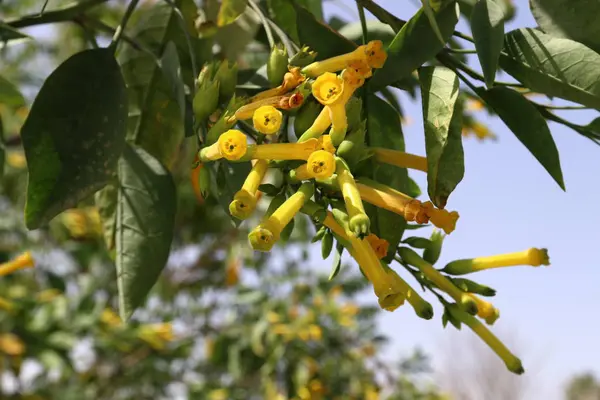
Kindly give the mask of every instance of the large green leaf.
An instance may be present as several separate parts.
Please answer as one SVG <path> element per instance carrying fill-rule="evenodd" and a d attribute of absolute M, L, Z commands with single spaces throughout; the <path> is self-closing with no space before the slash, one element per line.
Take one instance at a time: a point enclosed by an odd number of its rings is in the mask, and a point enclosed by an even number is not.
<path fill-rule="evenodd" d="M 269 7 L 274 19 L 296 44 L 309 46 L 312 50 L 317 52 L 316 59 L 320 60 L 352 51 L 358 46 L 325 24 L 321 22 L 308 10 L 292 0 L 269 0 Z"/>
<path fill-rule="evenodd" d="M 579 42 L 593 49 L 597 52 L 600 52 L 600 25 L 598 22 L 598 15 L 600 15 L 600 2 L 597 0 L 530 0 L 529 2 L 532 13 L 539 26 L 547 33 L 555 37 L 568 38 Z"/>
<path fill-rule="evenodd" d="M 374 95 L 369 95 L 367 103 L 368 107 L 367 132 L 369 146 L 380 147 L 402 151 L 406 150 L 402 130 L 400 115 L 389 103 Z M 387 210 L 377 208 L 376 213 L 368 213 L 375 216 L 371 228 L 377 236 L 388 241 L 390 245 L 386 261 L 392 258 L 404 232 L 406 222 L 403 217 Z M 408 188 L 408 174 L 406 169 L 382 163 L 374 165 L 373 172 L 373 179 L 405 193 Z M 367 207 L 374 211 L 376 207 Z"/>
<path fill-rule="evenodd" d="M 5 105 L 11 108 L 15 109 L 21 107 L 25 105 L 25 100 L 23 96 L 17 87 L 17 86 L 12 83 L 0 75 L 0 104 Z"/>
<path fill-rule="evenodd" d="M 424 67 L 419 70 L 419 77 L 421 88 L 426 149 L 428 164 L 428 195 L 435 205 L 441 208 L 445 207 L 448 197 L 462 179 L 464 175 L 464 158 L 462 144 L 462 111 L 457 101 L 459 93 L 459 83 L 456 74 L 450 69 L 443 67 Z"/>
<path fill-rule="evenodd" d="M 485 83 L 489 88 L 493 85 L 498 64 L 499 56 L 503 46 L 504 36 L 504 15 L 503 8 L 496 3 L 496 0 L 480 0 L 475 4 L 471 18 L 471 25 L 477 53 L 485 79 Z"/>
<path fill-rule="evenodd" d="M 153 56 L 127 45 L 118 57 L 128 89 L 130 107 L 129 114 L 128 139 L 143 148 L 168 167 L 175 161 L 180 144 L 184 136 L 184 124 L 178 99 L 174 96 L 171 82 Z M 170 5 L 161 2 L 154 6 L 140 21 L 132 36 L 138 41 L 158 54 L 163 54 L 167 48 L 167 43 L 172 42 L 176 46 L 181 66 L 181 74 L 185 83 L 190 86 L 194 83 L 190 68 L 190 57 L 185 35 L 179 18 Z M 192 0 L 179 0 L 175 2 L 186 18 L 186 22 L 192 21 L 197 10 Z M 193 45 L 202 46 L 201 42 L 193 41 Z M 186 26 L 189 31 L 194 27 Z"/>
<path fill-rule="evenodd" d="M 434 57 L 444 47 L 433 30 L 427 17 L 421 8 L 401 29 L 387 49 L 388 58 L 382 69 L 377 70 L 369 83 L 370 90 L 376 91 L 400 79 L 405 78 L 423 64 Z M 436 14 L 436 20 L 444 39 L 449 39 L 459 18 L 459 9 L 458 4 L 451 3 Z"/>
<path fill-rule="evenodd" d="M 492 107 L 497 114 L 542 165 L 564 191 L 565 189 L 558 151 L 549 129 L 546 121 L 532 103 L 519 93 L 506 87 L 496 87 L 490 90 L 479 90 L 478 93 L 487 104 Z"/>
<path fill-rule="evenodd" d="M 118 169 L 119 185 L 116 215 L 116 261 L 120 314 L 124 320 L 128 319 L 139 305 L 143 303 L 148 293 L 155 284 L 167 261 L 173 236 L 173 232 L 176 209 L 176 189 L 173 179 L 168 170 L 145 150 L 127 145 L 120 160 Z"/>
<path fill-rule="evenodd" d="M 62 64 L 47 78 L 36 98 L 21 132 L 29 172 L 25 221 L 28 229 L 35 229 L 47 222 L 63 210 L 76 206 L 79 202 L 104 186 L 114 172 L 124 145 L 127 117 L 127 94 L 118 64 L 109 49 L 94 49 L 77 53 Z"/>
<path fill-rule="evenodd" d="M 185 94 L 185 89 L 183 81 L 182 72 L 176 45 L 172 42 L 168 42 L 162 55 L 161 60 L 161 65 L 164 76 L 170 88 L 172 98 L 175 100 L 180 110 L 180 120 L 184 120 L 186 111 Z"/>
<path fill-rule="evenodd" d="M 505 36 L 505 50 L 508 55 L 501 55 L 500 64 L 503 69 L 528 87 L 534 91 L 562 98 L 594 108 L 600 108 L 600 55 L 580 43 L 568 39 L 556 38 L 533 29 L 526 28 L 512 31 Z"/>

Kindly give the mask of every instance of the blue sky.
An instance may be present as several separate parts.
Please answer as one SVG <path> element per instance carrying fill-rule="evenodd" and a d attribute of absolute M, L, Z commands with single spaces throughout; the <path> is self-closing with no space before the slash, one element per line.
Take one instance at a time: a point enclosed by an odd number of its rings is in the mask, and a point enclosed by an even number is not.
<path fill-rule="evenodd" d="M 549 248 L 551 267 L 517 267 L 484 272 L 474 278 L 497 289 L 498 293 L 492 302 L 500 309 L 501 317 L 492 328 L 494 332 L 514 343 L 527 371 L 524 379 L 530 385 L 525 399 L 561 399 L 565 381 L 574 373 L 590 369 L 600 376 L 600 324 L 596 298 L 600 281 L 598 231 L 600 216 L 593 208 L 600 191 L 595 181 L 595 172 L 600 170 L 600 149 L 587 139 L 560 125 L 550 124 L 551 130 L 559 151 L 567 192 L 563 192 L 528 151 L 500 121 L 481 112 L 476 115 L 499 137 L 497 142 L 478 142 L 475 138 L 464 139 L 466 176 L 451 197 L 447 207 L 460 213 L 457 229 L 446 240 L 440 264 L 456 259 L 518 251 L 531 247 Z M 441 368 L 445 358 L 453 357 L 447 345 L 450 337 L 458 351 L 468 352 L 473 343 L 471 333 L 466 330 L 443 329 L 439 320 L 440 310 L 431 322 L 418 319 L 409 307 L 402 307 L 395 312 L 383 314 L 380 328 L 392 338 L 389 355 L 408 354 L 417 345 L 431 355 L 435 367 Z M 424 144 L 421 105 L 400 94 L 406 113 L 411 119 L 404 127 L 407 151 L 424 155 Z M 417 1 L 380 0 L 378 4 L 407 20 L 418 8 Z M 522 0 L 516 18 L 505 27 L 507 32 L 518 27 L 535 27 L 535 23 L 526 2 Z M 336 2 L 326 3 L 326 15 L 336 14 L 347 19 L 357 19 L 353 2 L 345 1 L 346 7 L 339 7 Z M 596 116 L 590 111 L 565 111 L 560 114 L 580 123 L 588 122 Z M 425 189 L 426 175 L 414 172 L 410 175 Z M 468 25 L 462 20 L 457 28 L 469 32 Z M 329 271 L 330 261 L 321 262 L 322 268 Z M 470 64 L 479 70 L 476 58 L 471 58 Z M 458 361 L 455 368 L 464 368 Z"/>

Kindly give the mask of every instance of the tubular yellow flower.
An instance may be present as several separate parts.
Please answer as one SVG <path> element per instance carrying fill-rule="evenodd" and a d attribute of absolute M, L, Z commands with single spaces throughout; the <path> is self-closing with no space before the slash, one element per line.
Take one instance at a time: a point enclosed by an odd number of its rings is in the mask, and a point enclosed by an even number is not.
<path fill-rule="evenodd" d="M 498 309 L 496 308 L 490 303 L 482 299 L 474 294 L 470 293 L 469 295 L 475 302 L 477 306 L 478 311 L 477 316 L 485 320 L 488 325 L 493 325 L 495 321 L 499 318 L 500 314 Z"/>
<path fill-rule="evenodd" d="M 507 347 L 486 327 L 479 320 L 460 309 L 456 304 L 447 305 L 448 310 L 454 318 L 462 322 L 471 328 L 502 360 L 510 371 L 517 374 L 521 374 L 525 372 L 520 359 L 513 355 Z"/>
<path fill-rule="evenodd" d="M 415 252 L 411 249 L 406 247 L 402 247 L 398 249 L 398 253 L 405 262 L 416 267 L 424 274 L 426 278 L 434 284 L 440 289 L 448 294 L 468 312 L 473 315 L 477 314 L 478 311 L 476 302 L 470 295 L 464 292 L 453 284 L 450 280 L 443 275 L 430 264 L 424 260 Z"/>
<path fill-rule="evenodd" d="M 307 183 L 303 183 L 296 193 L 291 196 L 264 221 L 259 224 L 248 236 L 250 242 L 254 250 L 263 251 L 270 251 L 275 243 L 279 238 L 282 231 L 285 227 L 300 210 L 306 201 L 310 199 L 314 192 L 314 185 Z"/>
<path fill-rule="evenodd" d="M 316 77 L 323 74 L 323 73 L 339 71 L 346 67 L 347 64 L 358 60 L 366 61 L 369 66 L 373 68 L 381 68 L 387 59 L 387 55 L 383 48 L 383 43 L 377 39 L 364 45 L 359 46 L 352 52 L 320 61 L 312 63 L 302 69 L 302 73 L 310 77 Z"/>
<path fill-rule="evenodd" d="M 504 254 L 500 255 L 458 260 L 451 262 L 444 267 L 441 271 L 454 275 L 461 275 L 469 273 L 488 269 L 522 265 L 529 265 L 535 267 L 542 265 L 550 265 L 549 257 L 546 249 L 531 248 L 520 252 Z"/>
<path fill-rule="evenodd" d="M 266 106 L 262 106 L 256 110 L 252 117 L 253 121 L 253 125 L 256 130 L 261 133 L 269 135 L 276 133 L 279 131 L 282 121 L 282 113 L 273 106 L 268 105 Z"/>
<path fill-rule="evenodd" d="M 319 137 L 318 142 L 319 143 L 318 147 L 320 150 L 324 150 L 332 154 L 336 153 L 336 149 L 334 146 L 330 135 L 321 135 L 323 136 Z"/>
<path fill-rule="evenodd" d="M 0 352 L 4 353 L 10 356 L 19 356 L 25 353 L 26 348 L 24 342 L 17 336 L 11 333 L 6 333 L 1 335 L 0 336 Z"/>
<path fill-rule="evenodd" d="M 268 168 L 268 162 L 265 160 L 257 160 L 242 186 L 241 190 L 234 195 L 234 199 L 229 206 L 229 210 L 232 216 L 242 220 L 248 218 L 254 210 L 258 199 L 257 197 L 258 189 L 265 175 Z"/>
<path fill-rule="evenodd" d="M 333 154 L 325 150 L 319 150 L 312 153 L 308 159 L 306 164 L 308 173 L 310 177 L 318 179 L 324 179 L 332 176 L 335 171 L 336 167 L 336 163 Z"/>
<path fill-rule="evenodd" d="M 393 270 L 389 266 L 386 270 L 390 279 L 395 286 L 399 288 L 402 294 L 412 307 L 417 315 L 421 318 L 429 320 L 433 317 L 434 313 L 431 304 L 426 301 L 403 279 Z"/>
<path fill-rule="evenodd" d="M 233 259 L 227 264 L 226 271 L 225 282 L 226 286 L 230 287 L 236 285 L 239 281 L 239 275 L 240 263 L 238 259 Z"/>
<path fill-rule="evenodd" d="M 0 264 L 0 276 L 7 275 L 21 269 L 35 267 L 35 261 L 32 256 L 30 252 L 24 252 L 12 260 L 6 263 Z"/>
<path fill-rule="evenodd" d="M 327 107 L 324 107 L 321 111 L 310 127 L 298 138 L 298 143 L 303 142 L 311 139 L 320 137 L 327 129 L 331 124 L 330 116 L 329 115 L 329 111 Z"/>
<path fill-rule="evenodd" d="M 337 181 L 342 193 L 349 217 L 349 226 L 350 230 L 355 236 L 362 237 L 368 235 L 370 230 L 370 221 L 365 212 L 359 191 L 352 175 L 343 161 L 339 158 L 337 158 L 336 163 Z"/>
<path fill-rule="evenodd" d="M 430 221 L 437 227 L 444 230 L 446 234 L 450 234 L 455 228 L 459 215 L 456 211 L 451 212 L 435 208 L 431 202 L 427 202 L 423 203 L 385 185 L 366 179 L 361 179 L 357 184 L 360 195 L 363 200 L 378 207 L 391 211 L 403 216 L 408 222 L 414 221 L 420 224 L 424 224 Z"/>
<path fill-rule="evenodd" d="M 121 319 L 115 312 L 108 308 L 107 308 L 105 309 L 104 309 L 100 317 L 101 322 L 102 322 L 107 325 L 112 327 L 116 327 L 122 325 L 122 321 Z"/>
<path fill-rule="evenodd" d="M 312 93 L 316 100 L 325 106 L 334 104 L 341 99 L 344 88 L 344 80 L 334 73 L 326 72 L 317 78 L 312 85 Z"/>
<path fill-rule="evenodd" d="M 4 310 L 9 312 L 13 310 L 14 306 L 15 305 L 11 302 L 1 297 L 0 298 L 0 309 Z"/>
<path fill-rule="evenodd" d="M 300 106 L 304 99 L 303 95 L 299 93 L 293 93 L 280 96 L 277 96 L 261 99 L 242 106 L 236 110 L 234 116 L 231 117 L 228 122 L 231 123 L 237 120 L 246 120 L 252 118 L 254 114 L 260 107 L 267 106 L 271 106 L 275 108 L 287 110 L 295 108 Z"/>
<path fill-rule="evenodd" d="M 395 150 L 374 147 L 370 149 L 373 151 L 374 159 L 379 162 L 397 166 L 403 168 L 408 168 L 427 172 L 428 169 L 426 157 L 411 154 Z"/>
<path fill-rule="evenodd" d="M 217 142 L 202 149 L 199 154 L 199 157 L 202 162 L 207 162 L 217 160 L 223 158 L 233 161 L 241 159 L 245 155 L 248 148 L 246 136 L 241 131 L 232 129 L 220 135 Z"/>
<path fill-rule="evenodd" d="M 366 238 L 366 239 L 374 250 L 378 258 L 381 259 L 385 257 L 388 253 L 389 243 L 387 240 L 379 238 L 377 235 L 370 233 Z"/>
<path fill-rule="evenodd" d="M 301 143 L 284 143 L 264 144 L 252 146 L 248 149 L 249 157 L 253 159 L 280 160 L 307 160 L 313 152 L 318 151 L 319 141 L 316 139 L 311 139 Z"/>

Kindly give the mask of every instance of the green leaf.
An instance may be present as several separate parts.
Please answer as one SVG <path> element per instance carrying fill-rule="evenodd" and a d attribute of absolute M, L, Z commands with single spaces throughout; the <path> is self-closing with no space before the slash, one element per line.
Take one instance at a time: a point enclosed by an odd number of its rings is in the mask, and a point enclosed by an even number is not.
<path fill-rule="evenodd" d="M 245 11 L 247 4 L 247 0 L 222 0 L 220 8 L 218 13 L 217 20 L 217 26 L 222 27 L 228 25 L 232 23 Z"/>
<path fill-rule="evenodd" d="M 430 25 L 436 36 L 439 40 L 442 45 L 445 45 L 447 39 L 442 36 L 441 32 L 436 20 L 435 16 L 435 12 L 432 7 L 429 0 L 421 0 L 423 7 L 423 11 L 427 17 L 430 23 Z"/>
<path fill-rule="evenodd" d="M 26 103 L 24 98 L 17 86 L 12 83 L 0 75 L 0 104 L 5 105 L 11 108 L 15 109 L 24 106 Z"/>
<path fill-rule="evenodd" d="M 589 47 L 597 52 L 600 52 L 600 25 L 597 18 L 600 13 L 600 3 L 596 0 L 530 0 L 529 3 L 532 14 L 542 30 L 547 33 L 555 37 L 567 38 L 581 43 Z"/>
<path fill-rule="evenodd" d="M 244 182 L 251 170 L 252 166 L 250 162 L 236 163 L 231 163 L 223 159 L 218 165 L 216 182 L 217 182 L 218 201 L 228 216 L 229 214 L 229 206 L 236 192 L 240 190 Z M 231 218 L 232 220 L 237 226 L 242 222 L 232 217 Z"/>
<path fill-rule="evenodd" d="M 405 151 L 405 146 L 399 113 L 388 103 L 374 95 L 369 95 L 368 100 L 367 139 L 370 146 Z M 405 228 L 406 222 L 403 217 L 390 211 L 373 207 L 367 207 L 377 211 L 368 213 L 371 218 L 371 228 L 377 236 L 388 241 L 389 245 L 388 255 L 384 260 L 390 260 L 394 256 L 396 247 L 400 241 Z M 373 170 L 373 179 L 405 193 L 409 186 L 407 169 L 377 162 Z"/>
<path fill-rule="evenodd" d="M 505 37 L 505 52 L 509 55 L 501 55 L 500 64 L 503 69 L 533 91 L 562 98 L 594 108 L 600 108 L 600 55 L 583 45 L 568 39 L 556 38 L 533 29 L 528 28 L 511 31 Z"/>
<path fill-rule="evenodd" d="M 381 40 L 386 47 L 391 43 L 395 36 L 395 32 L 388 24 L 375 20 L 367 20 L 368 40 Z M 362 27 L 360 21 L 347 24 L 339 30 L 340 34 L 358 45 L 362 44 Z"/>
<path fill-rule="evenodd" d="M 344 249 L 344 245 L 342 243 L 338 242 L 335 248 L 332 266 L 332 269 L 328 278 L 329 281 L 333 280 L 339 273 L 341 269 L 341 257 L 343 253 Z"/>
<path fill-rule="evenodd" d="M 462 179 L 464 175 L 464 161 L 461 126 L 462 112 L 458 101 L 459 87 L 458 78 L 452 70 L 442 67 L 424 67 L 419 70 L 419 77 L 421 84 L 426 151 L 428 163 L 428 193 L 430 198 L 435 205 L 441 208 L 445 207 L 448 197 Z"/>
<path fill-rule="evenodd" d="M 8 42 L 16 40 L 24 40 L 31 39 L 31 37 L 25 34 L 24 34 L 8 25 L 0 21 L 0 42 Z"/>
<path fill-rule="evenodd" d="M 180 117 L 182 122 L 184 120 L 186 111 L 185 91 L 179 58 L 175 44 L 171 41 L 169 41 L 166 46 L 161 58 L 161 67 L 167 84 L 169 85 L 172 99 L 175 100 L 180 109 Z"/>
<path fill-rule="evenodd" d="M 487 87 L 491 87 L 494 81 L 500 54 L 503 46 L 504 36 L 504 15 L 503 8 L 496 3 L 496 0 L 480 0 L 475 4 L 471 18 L 471 25 L 477 53 L 482 69 Z"/>
<path fill-rule="evenodd" d="M 59 213 L 75 206 L 81 201 L 106 185 L 116 169 L 118 159 L 124 147 L 127 112 L 127 93 L 119 68 L 110 49 L 94 49 L 77 53 L 62 64 L 47 78 L 36 98 L 21 132 L 29 172 L 25 221 L 28 229 L 35 229 L 46 223 Z"/>
<path fill-rule="evenodd" d="M 442 247 L 445 236 L 443 232 L 439 230 L 434 230 L 430 238 L 430 245 L 424 249 L 423 255 L 423 259 L 429 263 L 433 265 L 437 262 L 441 254 Z"/>
<path fill-rule="evenodd" d="M 411 236 L 404 239 L 402 242 L 403 243 L 407 244 L 412 247 L 421 249 L 425 249 L 432 245 L 432 242 L 428 239 L 427 238 Z"/>
<path fill-rule="evenodd" d="M 316 59 L 320 60 L 353 51 L 357 46 L 353 43 L 327 25 L 317 20 L 313 14 L 308 10 L 292 0 L 269 0 L 269 6 L 272 14 L 275 20 L 297 45 L 307 45 L 318 54 Z"/>
<path fill-rule="evenodd" d="M 388 58 L 383 67 L 375 72 L 369 83 L 370 91 L 377 91 L 398 80 L 409 76 L 412 72 L 431 59 L 442 49 L 443 45 L 432 29 L 428 18 L 421 9 L 401 28 L 387 50 Z M 450 37 L 458 20 L 459 14 L 458 5 L 450 4 L 436 14 L 436 19 L 443 37 L 447 41 Z"/>
<path fill-rule="evenodd" d="M 532 103 L 519 93 L 506 87 L 496 87 L 490 90 L 479 90 L 478 93 L 487 104 L 493 108 L 498 115 L 515 135 L 521 141 L 548 172 L 564 191 L 565 189 L 558 151 L 549 129 L 546 121 Z"/>
<path fill-rule="evenodd" d="M 145 150 L 127 145 L 119 162 L 119 188 L 116 215 L 116 235 L 115 233 L 117 279 L 119 291 L 119 305 L 121 318 L 126 321 L 144 301 L 148 293 L 155 284 L 167 261 L 173 236 L 173 231 L 176 208 L 175 184 L 168 170 Z"/>
<path fill-rule="evenodd" d="M 184 121 L 181 117 L 181 106 L 174 98 L 171 82 L 153 56 L 125 44 L 118 57 L 128 89 L 129 104 L 128 139 L 143 148 L 169 168 L 176 159 L 180 144 L 184 137 Z M 132 34 L 133 38 L 158 54 L 163 54 L 167 49 L 167 44 L 172 41 L 177 48 L 183 81 L 190 88 L 193 84 L 193 77 L 190 67 L 190 57 L 184 30 L 181 21 L 170 5 L 160 2 L 152 7 L 142 18 Z M 200 48 L 204 45 L 194 37 L 193 22 L 197 9 L 192 0 L 176 0 L 175 4 L 182 12 L 188 24 L 193 26 L 187 28 L 192 37 L 192 45 Z M 197 64 L 201 66 L 201 60 L 197 58 Z"/>

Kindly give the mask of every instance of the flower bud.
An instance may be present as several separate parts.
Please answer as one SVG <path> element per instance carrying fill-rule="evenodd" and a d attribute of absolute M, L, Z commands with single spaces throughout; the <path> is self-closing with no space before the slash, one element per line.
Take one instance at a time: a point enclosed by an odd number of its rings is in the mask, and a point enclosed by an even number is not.
<path fill-rule="evenodd" d="M 365 143 L 366 125 L 366 121 L 362 121 L 356 128 L 349 133 L 338 147 L 337 154 L 345 160 L 352 170 L 354 169 L 360 161 L 364 159 L 366 148 Z"/>
<path fill-rule="evenodd" d="M 302 67 L 306 66 L 310 64 L 316 59 L 317 53 L 309 49 L 306 45 L 305 47 L 301 48 L 299 52 L 290 59 L 289 64 L 292 66 Z"/>
<path fill-rule="evenodd" d="M 441 252 L 442 246 L 445 236 L 441 231 L 435 230 L 432 234 L 430 238 L 430 244 L 425 249 L 423 253 L 423 259 L 431 264 L 435 264 L 439 258 Z"/>
<path fill-rule="evenodd" d="M 329 256 L 332 250 L 333 244 L 333 236 L 331 232 L 327 231 L 321 240 L 321 248 L 322 258 L 326 260 Z"/>
<path fill-rule="evenodd" d="M 362 119 L 361 121 L 362 109 L 362 99 L 357 97 L 351 97 L 346 104 L 346 113 L 347 117 L 348 131 L 351 131 L 361 126 Z"/>
<path fill-rule="evenodd" d="M 281 84 L 283 80 L 284 76 L 288 71 L 288 56 L 287 51 L 284 46 L 280 45 L 276 45 L 272 50 L 267 64 L 267 75 L 268 79 L 272 86 L 277 86 Z"/>
<path fill-rule="evenodd" d="M 220 95 L 219 97 L 221 102 L 227 101 L 235 92 L 235 90 L 237 83 L 238 66 L 237 63 L 230 64 L 228 60 L 224 60 L 220 65 L 216 73 L 215 78 L 219 83 L 219 91 Z"/>
<path fill-rule="evenodd" d="M 198 177 L 199 188 L 201 196 L 205 199 L 210 195 L 211 187 L 211 176 L 210 172 L 209 167 L 203 165 L 199 172 Z"/>
<path fill-rule="evenodd" d="M 217 109 L 219 97 L 219 89 L 220 85 L 218 81 L 214 80 L 205 79 L 201 81 L 193 100 L 193 109 L 196 120 L 200 122 L 204 121 Z"/>

